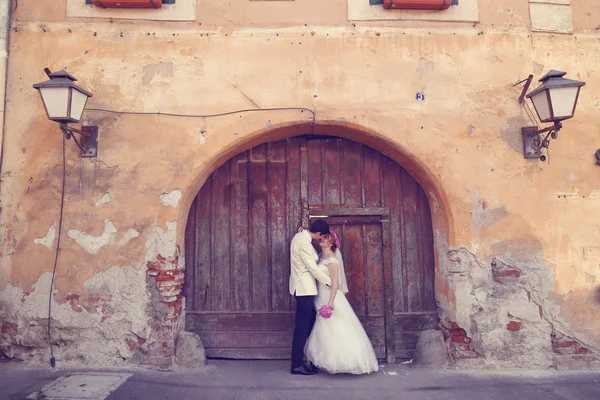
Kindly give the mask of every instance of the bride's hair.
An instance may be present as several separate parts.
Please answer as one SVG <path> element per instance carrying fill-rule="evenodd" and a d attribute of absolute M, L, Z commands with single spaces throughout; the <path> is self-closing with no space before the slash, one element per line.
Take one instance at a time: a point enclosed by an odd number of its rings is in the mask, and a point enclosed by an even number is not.
<path fill-rule="evenodd" d="M 335 251 L 338 247 L 336 243 L 336 241 L 335 237 L 331 234 L 330 233 L 328 234 L 322 235 L 322 238 L 326 240 L 331 240 L 332 245 L 330 246 L 331 251 L 335 252 Z"/>

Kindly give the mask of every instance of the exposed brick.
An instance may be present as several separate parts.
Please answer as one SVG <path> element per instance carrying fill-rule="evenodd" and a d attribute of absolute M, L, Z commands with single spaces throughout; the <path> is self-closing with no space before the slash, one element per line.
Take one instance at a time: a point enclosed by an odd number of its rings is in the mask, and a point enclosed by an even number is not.
<path fill-rule="evenodd" d="M 160 275 L 155 278 L 155 281 L 158 283 L 172 282 L 175 280 L 174 276 L 170 275 Z"/>
<path fill-rule="evenodd" d="M 472 339 L 468 337 L 466 331 L 458 326 L 455 322 L 449 322 L 449 327 L 444 327 L 443 329 L 445 338 L 448 340 L 451 354 L 455 359 L 466 359 L 479 357 L 479 354 L 475 350 L 474 346 L 470 344 Z"/>
<path fill-rule="evenodd" d="M 179 266 L 179 248 L 174 256 L 166 257 L 158 254 L 156 261 L 147 263 L 147 274 L 154 282 L 158 291 L 160 304 L 167 305 L 167 310 L 163 307 L 157 309 L 156 318 L 152 323 L 152 332 L 146 346 L 148 348 L 147 359 L 148 364 L 164 366 L 170 365 L 173 361 L 175 337 L 180 325 L 183 308 L 183 298 L 181 294 L 183 284 L 185 276 L 183 272 L 184 265 Z"/>
<path fill-rule="evenodd" d="M 452 342 L 457 343 L 470 343 L 471 341 L 471 339 L 465 335 L 452 335 L 451 340 Z"/>
<path fill-rule="evenodd" d="M 130 351 L 134 351 L 137 347 L 137 343 L 132 339 L 128 337 L 124 339 L 126 340 L 125 341 L 128 346 L 130 350 Z"/>
<path fill-rule="evenodd" d="M 552 334 L 552 345 L 554 353 L 565 356 L 570 356 L 573 360 L 585 362 L 593 361 L 597 359 L 589 350 L 580 343 L 571 337 L 555 330 Z"/>
<path fill-rule="evenodd" d="M 519 321 L 510 321 L 507 325 L 507 330 L 512 331 L 519 331 L 521 328 L 521 322 Z"/>
<path fill-rule="evenodd" d="M 6 321 L 5 321 L 3 322 L 2 323 L 2 327 L 0 328 L 0 332 L 3 334 L 7 335 L 12 334 L 16 334 L 18 330 L 18 325 L 14 323 Z"/>
<path fill-rule="evenodd" d="M 521 276 L 521 272 L 514 267 L 494 258 L 491 263 L 492 269 L 493 281 L 500 283 L 507 283 L 515 280 Z"/>

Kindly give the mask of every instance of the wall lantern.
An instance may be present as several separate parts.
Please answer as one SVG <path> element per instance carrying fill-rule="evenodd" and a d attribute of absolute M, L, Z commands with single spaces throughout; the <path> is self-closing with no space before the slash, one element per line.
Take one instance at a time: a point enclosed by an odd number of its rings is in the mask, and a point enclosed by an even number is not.
<path fill-rule="evenodd" d="M 526 95 L 526 93 L 533 78 L 532 74 L 525 80 L 516 84 L 526 82 L 518 102 L 523 105 L 525 97 L 530 98 L 541 123 L 554 123 L 549 127 L 540 130 L 537 126 L 528 126 L 521 129 L 523 141 L 524 158 L 540 158 L 543 162 L 547 158 L 541 154 L 542 148 L 549 148 L 550 138 L 557 139 L 559 131 L 562 127 L 562 121 L 573 117 L 581 87 L 585 85 L 585 82 L 563 78 L 566 72 L 552 70 L 538 80 L 543 84 Z"/>
<path fill-rule="evenodd" d="M 92 94 L 74 84 L 77 79 L 63 70 L 57 72 L 51 73 L 49 69 L 44 70 L 50 79 L 33 85 L 39 92 L 47 114 L 48 119 L 60 123 L 60 128 L 67 140 L 72 138 L 81 151 L 81 157 L 97 157 L 97 144 L 98 126 L 85 126 L 80 130 L 68 126 L 69 123 L 77 123 L 80 121 L 88 99 Z M 81 135 L 79 142 L 74 135 L 76 133 Z"/>

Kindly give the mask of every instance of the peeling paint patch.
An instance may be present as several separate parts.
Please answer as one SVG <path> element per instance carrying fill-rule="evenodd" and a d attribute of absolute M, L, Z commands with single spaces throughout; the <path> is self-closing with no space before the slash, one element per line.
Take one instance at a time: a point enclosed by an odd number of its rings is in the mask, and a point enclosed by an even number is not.
<path fill-rule="evenodd" d="M 106 193 L 94 203 L 95 207 L 99 207 L 111 201 L 112 200 L 109 193 Z"/>
<path fill-rule="evenodd" d="M 140 233 L 134 229 L 130 228 L 123 236 L 121 240 L 119 242 L 119 246 L 123 246 L 129 242 L 131 240 L 140 236 Z"/>
<path fill-rule="evenodd" d="M 171 62 L 161 62 L 160 63 L 147 65 L 143 69 L 144 75 L 142 79 L 142 85 L 148 85 L 157 78 L 163 78 L 159 79 L 164 82 L 168 82 L 170 80 L 164 78 L 168 78 L 172 77 L 174 68 L 174 64 Z"/>
<path fill-rule="evenodd" d="M 476 127 L 472 125 L 469 125 L 468 128 L 467 127 L 469 137 L 473 137 L 475 135 Z"/>
<path fill-rule="evenodd" d="M 422 77 L 431 74 L 434 70 L 434 63 L 431 61 L 423 57 L 422 56 L 419 60 L 419 65 L 417 71 L 418 74 Z"/>
<path fill-rule="evenodd" d="M 47 233 L 45 236 L 46 237 L 34 239 L 34 243 L 43 245 L 49 249 L 53 248 L 54 241 L 57 233 L 55 225 L 54 224 L 49 226 Z"/>
<path fill-rule="evenodd" d="M 541 64 L 534 61 L 533 64 L 533 66 L 534 74 L 538 75 L 542 73 L 544 69 L 544 64 Z"/>
<path fill-rule="evenodd" d="M 176 233 L 177 221 L 167 221 L 167 231 L 164 231 L 161 227 L 157 227 L 156 231 L 149 234 L 146 243 L 146 255 L 145 260 L 148 262 L 153 262 L 157 261 L 157 257 L 159 254 L 163 257 L 170 257 L 174 255 L 177 249 L 176 242 Z"/>
<path fill-rule="evenodd" d="M 507 209 L 503 206 L 495 208 L 487 208 L 486 201 L 479 198 L 479 189 L 476 189 L 474 196 L 474 204 L 471 210 L 474 225 L 478 228 L 491 225 L 508 215 Z"/>
<path fill-rule="evenodd" d="M 178 203 L 182 197 L 184 192 L 180 189 L 176 189 L 168 193 L 164 193 L 164 194 L 160 196 L 161 202 L 163 205 L 170 206 L 174 208 L 178 205 Z"/>
<path fill-rule="evenodd" d="M 521 116 L 515 116 L 517 117 L 512 117 L 507 120 L 507 127 L 502 129 L 499 136 L 511 149 L 520 154 L 522 154 L 523 150 L 523 146 L 521 132 L 521 127 L 529 125 L 529 121 Z"/>
<path fill-rule="evenodd" d="M 200 144 L 204 144 L 206 142 L 207 130 L 204 128 L 203 127 L 200 131 L 200 135 L 198 137 L 198 141 Z"/>
<path fill-rule="evenodd" d="M 72 229 L 68 231 L 68 236 L 70 237 L 87 251 L 92 254 L 97 254 L 100 249 L 108 244 L 114 235 L 117 231 L 116 227 L 115 227 L 111 221 L 106 220 L 103 232 L 101 236 L 96 236 L 88 235 L 77 230 Z"/>

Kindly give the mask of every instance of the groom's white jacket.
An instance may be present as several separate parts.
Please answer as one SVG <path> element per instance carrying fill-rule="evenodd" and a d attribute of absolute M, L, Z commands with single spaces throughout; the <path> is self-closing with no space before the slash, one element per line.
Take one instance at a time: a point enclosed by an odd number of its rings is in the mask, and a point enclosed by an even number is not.
<path fill-rule="evenodd" d="M 329 276 L 320 270 L 317 266 L 318 255 L 311 243 L 312 239 L 308 231 L 305 230 L 296 234 L 291 241 L 291 269 L 289 286 L 290 294 L 299 296 L 316 295 L 317 291 L 316 279 L 327 285 L 331 285 L 331 280 Z"/>

